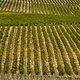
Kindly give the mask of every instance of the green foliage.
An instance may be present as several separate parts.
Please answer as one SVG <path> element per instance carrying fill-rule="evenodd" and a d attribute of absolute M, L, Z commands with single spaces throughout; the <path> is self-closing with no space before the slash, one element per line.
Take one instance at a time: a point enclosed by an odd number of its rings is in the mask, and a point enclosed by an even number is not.
<path fill-rule="evenodd" d="M 69 31 L 67 32 L 64 30 L 62 26 L 61 25 L 61 29 L 64 34 L 69 42 L 69 43 L 71 46 L 73 50 L 76 54 L 79 62 L 80 64 L 80 56 L 78 50 L 77 51 L 76 47 L 72 41 L 68 34 Z M 66 24 L 65 27 L 67 27 Z M 70 35 L 71 35 L 71 34 L 70 33 Z"/>
<path fill-rule="evenodd" d="M 38 32 L 39 40 L 39 46 L 40 44 L 41 53 L 42 65 L 43 74 L 46 75 L 47 75 L 47 70 L 46 72 L 47 69 L 45 65 L 45 61 L 43 60 L 45 60 L 44 55 L 44 51 L 42 41 L 43 43 L 41 31 L 39 26 L 37 26 L 37 30 L 39 33 Z"/>
<path fill-rule="evenodd" d="M 18 28 L 16 36 L 14 48 L 13 59 L 12 72 L 13 73 L 17 72 L 16 71 L 17 63 L 17 54 L 18 44 L 19 40 L 17 39 L 19 39 L 20 31 L 20 27 L 18 25 Z"/>
<path fill-rule="evenodd" d="M 58 65 L 59 74 L 61 74 L 62 76 L 63 72 L 60 59 L 59 58 L 57 47 L 55 43 L 54 39 L 49 27 L 47 27 L 47 30 L 52 43 L 55 55 L 56 60 Z"/>
<path fill-rule="evenodd" d="M 1 64 L 3 52 L 4 50 L 5 42 L 8 36 L 8 32 L 9 28 L 7 28 L 6 32 L 5 30 L 5 35 L 1 41 L 2 45 L 0 51 L 0 72 L 1 70 Z"/>
<path fill-rule="evenodd" d="M 78 69 L 75 63 L 75 58 L 74 60 L 72 52 L 68 44 L 67 45 L 67 41 L 68 41 L 70 45 L 73 50 L 74 53 L 75 51 L 75 55 L 76 55 L 79 62 L 80 64 L 80 57 L 79 52 L 78 50 L 79 46 L 77 42 L 79 42 L 79 38 L 78 40 L 77 36 L 79 37 L 80 32 L 79 32 L 80 29 L 77 27 L 80 25 L 76 25 L 76 28 L 73 24 L 73 27 L 70 26 L 72 25 L 67 25 L 66 27 L 65 23 L 62 27 L 62 25 L 53 25 L 55 26 L 50 25 L 46 25 L 46 27 L 45 29 L 44 25 L 39 26 L 41 25 L 34 26 L 36 25 L 28 25 L 27 27 L 28 31 L 27 36 L 27 46 L 26 44 L 27 48 L 27 71 L 29 75 L 31 73 L 30 64 L 30 36 L 31 36 L 30 33 L 31 29 L 30 26 L 32 26 L 32 36 L 34 48 L 34 64 L 35 74 L 39 75 L 39 71 L 38 54 L 37 45 L 36 34 L 35 27 L 37 27 L 37 32 L 39 40 L 40 49 L 41 51 L 42 67 L 43 75 L 47 75 L 47 67 L 45 63 L 45 57 L 44 52 L 45 52 L 43 48 L 43 44 L 42 33 L 40 32 L 43 32 L 43 34 L 45 41 L 46 48 L 47 50 L 49 63 L 50 71 L 52 75 L 55 74 L 54 71 L 54 69 L 51 58 L 52 54 L 49 43 L 49 39 L 46 37 L 48 37 L 47 32 L 49 35 L 49 37 L 51 41 L 53 47 L 54 53 L 58 67 L 57 68 L 59 72 L 60 75 L 64 75 L 64 71 L 63 70 L 61 61 L 59 55 L 60 53 L 62 56 L 65 70 L 68 75 L 72 74 L 71 73 L 70 67 L 67 61 L 68 61 L 65 55 L 66 55 L 64 49 L 65 47 L 67 54 L 68 52 L 68 58 L 69 56 L 71 67 L 72 65 L 73 70 L 76 75 L 78 74 Z M 14 28 L 17 26 L 13 26 L 12 28 L 12 32 L 11 30 L 10 35 L 9 34 L 10 27 L 9 25 L 6 29 L 6 31 L 5 28 L 4 27 L 2 28 L 3 30 L 1 30 L 2 32 L 5 30 L 5 34 L 6 32 L 5 37 L 4 35 L 2 39 L 1 37 L 1 43 L 2 45 L 0 51 L 0 72 L 1 70 L 1 63 L 4 50 L 5 43 L 8 37 L 9 37 L 7 48 L 6 55 L 6 57 L 4 65 L 4 73 L 8 73 L 9 61 L 10 47 L 11 49 L 12 40 L 14 33 Z M 24 72 L 23 64 L 24 62 L 24 55 L 25 39 L 26 31 L 25 24 L 22 28 L 21 45 L 20 59 L 19 68 L 20 74 L 23 74 Z M 15 38 L 14 51 L 13 56 L 12 73 L 14 74 L 16 73 L 17 61 L 17 53 L 19 40 L 20 32 L 20 27 L 22 26 L 18 25 L 17 28 L 17 33 Z M 78 30 L 78 32 L 73 30 L 74 27 L 76 29 L 74 30 Z M 59 54 L 58 48 L 60 51 L 60 52 Z M 58 37 L 57 32 L 59 35 L 59 37 Z M 40 27 L 42 27 L 42 31 L 41 29 Z M 74 45 L 75 42 L 76 46 Z M 71 27 L 69 28 L 68 26 L 69 26 Z M 54 35 L 54 39 L 53 37 Z M 66 40 L 64 39 L 66 38 Z M 59 40 L 61 39 L 61 41 Z M 63 42 L 63 46 L 62 44 Z M 49 27 L 50 26 L 52 27 Z M 65 38 L 64 37 L 65 35 Z M 74 40 L 74 43 L 73 42 Z M 59 38 L 60 37 L 60 39 Z"/>
<path fill-rule="evenodd" d="M 0 12 L 0 25 L 20 25 L 18 24 L 22 25 L 26 24 L 24 25 L 31 24 L 43 24 L 41 23 L 45 24 L 48 23 L 46 24 L 55 23 L 73 23 L 80 22 L 80 17 L 76 15 L 77 16 L 70 16 L 72 15 L 66 16 L 61 16 L 50 14 L 51 15 L 39 14 L 30 14 L 24 13 L 10 12 Z"/>
<path fill-rule="evenodd" d="M 70 72 L 70 68 L 68 63 L 67 62 L 66 58 L 65 57 L 65 53 L 62 45 L 60 41 L 54 28 L 55 27 L 51 27 L 52 29 L 53 35 L 54 35 L 57 42 L 59 48 L 61 52 L 62 57 L 64 61 L 65 69 L 67 73 L 68 74 L 72 74 Z"/>
<path fill-rule="evenodd" d="M 49 44 L 48 38 L 46 38 L 47 36 L 47 34 L 44 27 L 42 25 L 42 31 L 44 36 L 47 49 L 49 62 L 51 74 L 55 73 L 54 72 L 54 70 L 51 58 L 52 55 L 50 55 L 54 53 L 51 53 L 51 51 L 49 47 L 50 47 Z"/>
<path fill-rule="evenodd" d="M 39 74 L 39 70 L 38 59 L 38 53 L 37 49 L 37 45 L 36 41 L 37 43 L 36 39 L 36 35 L 35 28 L 36 27 L 32 26 L 32 33 L 33 37 L 32 40 L 33 38 L 34 50 L 34 58 L 35 66 L 34 64 L 35 69 L 35 73 L 38 74 Z"/>
<path fill-rule="evenodd" d="M 14 26 L 13 28 L 9 36 L 8 35 L 9 39 L 8 46 L 7 46 L 6 59 L 4 65 L 4 73 L 7 73 L 8 72 L 8 68 L 9 58 L 10 48 L 11 42 L 12 44 L 12 39 L 14 30 Z"/>
<path fill-rule="evenodd" d="M 30 73 L 30 27 L 29 25 L 28 29 L 27 42 L 28 43 L 27 46 L 27 71 L 29 75 Z"/>
<path fill-rule="evenodd" d="M 24 50 L 25 38 L 25 30 L 26 30 L 24 26 L 23 26 L 22 30 L 21 43 L 21 47 L 20 60 L 19 69 L 21 74 L 22 74 L 24 70 L 23 68 L 24 58 L 23 60 L 24 56 Z"/>
<path fill-rule="evenodd" d="M 71 64 L 75 73 L 78 74 L 78 71 L 76 66 L 75 61 L 73 57 L 73 55 L 65 39 L 62 34 L 62 33 L 59 28 L 58 29 L 56 25 L 56 29 L 58 33 L 61 38 L 64 45 L 68 53 L 69 58 L 71 62 Z"/>

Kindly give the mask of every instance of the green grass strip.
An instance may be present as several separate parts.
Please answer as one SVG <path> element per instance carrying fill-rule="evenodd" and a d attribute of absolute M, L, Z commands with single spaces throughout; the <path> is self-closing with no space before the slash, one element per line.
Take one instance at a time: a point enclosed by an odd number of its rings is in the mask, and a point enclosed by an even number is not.
<path fill-rule="evenodd" d="M 20 25 L 18 24 L 22 25 L 26 24 L 24 25 L 31 24 L 38 24 L 45 23 L 43 24 L 47 23 L 51 24 L 49 23 L 69 23 L 80 22 L 80 18 L 79 15 L 75 15 L 75 16 L 70 15 L 66 16 L 62 15 L 61 16 L 52 14 L 48 15 L 47 13 L 47 15 L 43 14 L 30 14 L 19 12 L 20 13 L 16 12 L 7 12 L 3 11 L 5 12 L 1 11 L 0 12 L 0 25 Z"/>

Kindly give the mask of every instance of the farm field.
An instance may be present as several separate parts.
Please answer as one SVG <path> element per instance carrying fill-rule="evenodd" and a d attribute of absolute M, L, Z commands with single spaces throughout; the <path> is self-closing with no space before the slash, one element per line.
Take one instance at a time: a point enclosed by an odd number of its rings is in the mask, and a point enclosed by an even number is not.
<path fill-rule="evenodd" d="M 36 26 L 35 25 L 29 26 L 9 26 L 0 26 L 0 73 L 6 73 L 21 74 L 30 75 L 28 74 L 35 75 L 49 75 L 47 76 L 53 75 L 60 76 L 58 75 L 65 76 L 70 76 L 79 77 L 80 75 L 80 29 L 80 25 L 76 24 L 78 25 L 60 25 Z"/>
<path fill-rule="evenodd" d="M 80 0 L 0 0 L 0 80 L 80 80 Z"/>
<path fill-rule="evenodd" d="M 65 15 L 66 16 L 71 16 L 69 15 L 75 16 L 80 14 L 80 1 L 78 0 L 1 0 L 0 3 L 0 7 L 1 5 L 0 10 L 2 11 L 6 11 L 21 12 L 25 12 L 31 14 L 52 14 L 61 16 Z"/>

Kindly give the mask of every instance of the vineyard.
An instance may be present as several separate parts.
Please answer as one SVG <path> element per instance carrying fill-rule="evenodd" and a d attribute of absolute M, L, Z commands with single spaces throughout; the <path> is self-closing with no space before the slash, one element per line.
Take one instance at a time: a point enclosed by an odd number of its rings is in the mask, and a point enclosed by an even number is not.
<path fill-rule="evenodd" d="M 27 26 L 23 25 L 25 26 L 8 26 L 0 27 L 0 73 L 5 73 L 22 74 L 24 73 L 26 75 L 30 74 L 33 75 L 53 75 L 55 74 L 57 76 L 61 75 L 66 76 L 80 76 L 80 29 L 80 25 L 59 25 L 41 26 Z"/>
<path fill-rule="evenodd" d="M 0 0 L 0 80 L 80 80 L 80 0 Z M 71 79 L 65 79 L 67 78 L 73 78 Z M 74 79 L 77 78 L 79 79 Z"/>
<path fill-rule="evenodd" d="M 49 14 L 60 15 L 58 16 L 63 15 L 67 16 L 74 15 L 72 16 L 79 15 L 80 13 L 80 0 L 1 0 L 0 3 L 0 7 L 1 5 L 0 10 L 3 11 L 12 11 L 16 12 L 14 11 L 19 12 L 24 12 L 29 13 L 32 14 L 30 13 L 35 14 Z"/>

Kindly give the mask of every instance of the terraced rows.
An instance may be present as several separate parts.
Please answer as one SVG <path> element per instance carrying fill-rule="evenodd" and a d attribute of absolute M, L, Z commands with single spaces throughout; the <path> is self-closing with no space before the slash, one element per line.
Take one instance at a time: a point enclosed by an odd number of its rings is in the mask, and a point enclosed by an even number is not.
<path fill-rule="evenodd" d="M 27 26 L 23 25 L 25 26 L 0 26 L 0 73 L 4 74 L 2 73 L 22 74 L 24 73 L 26 75 L 30 74 L 33 75 L 50 75 L 48 76 L 55 74 L 57 76 L 61 75 L 66 76 L 80 76 L 80 29 L 79 27 L 80 25 L 62 25 L 44 26 Z"/>
<path fill-rule="evenodd" d="M 80 13 L 80 1 L 78 0 L 1 0 L 0 3 L 0 10 L 3 11 L 10 11 L 23 12 L 37 14 L 35 13 L 40 14 L 49 14 L 60 15 L 58 16 L 62 15 L 66 15 L 64 16 L 70 15 L 74 15 L 72 16 L 79 15 Z"/>

